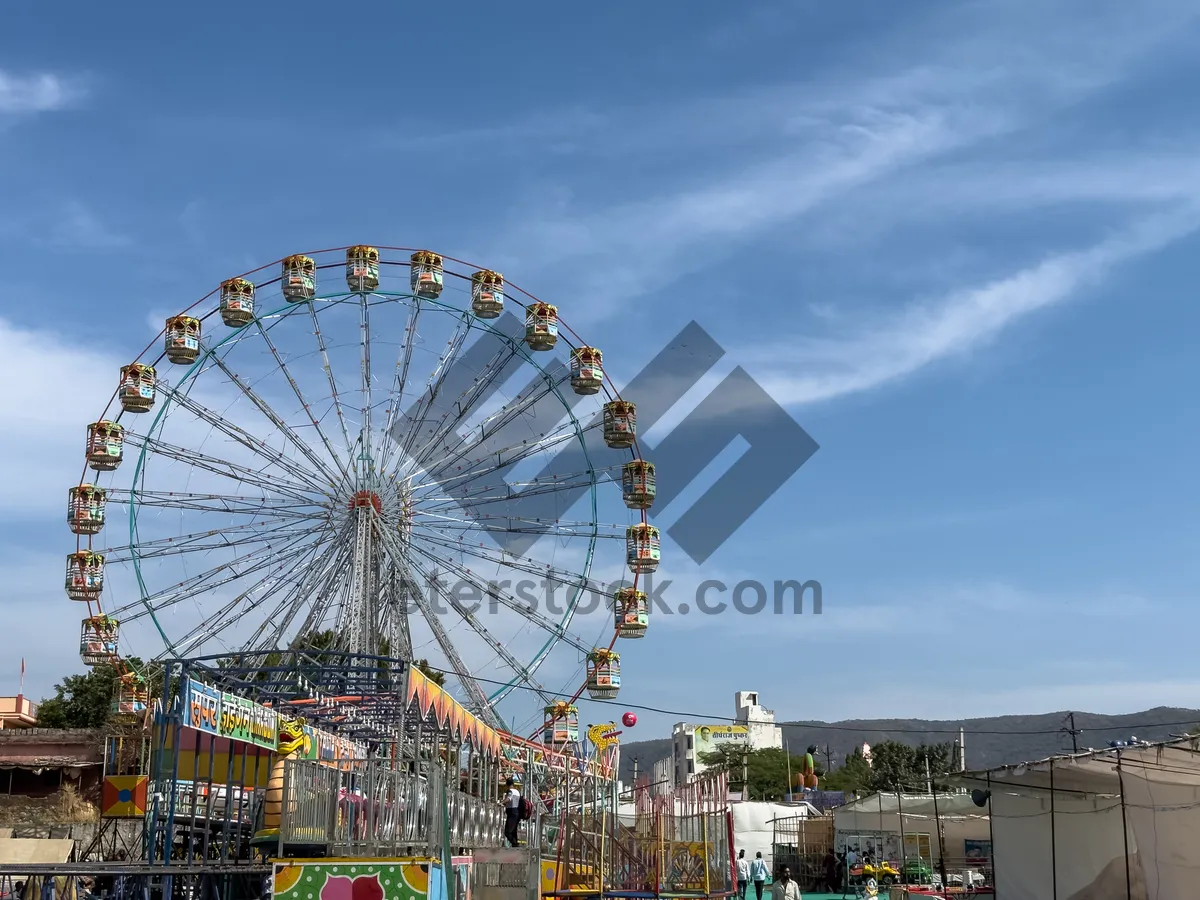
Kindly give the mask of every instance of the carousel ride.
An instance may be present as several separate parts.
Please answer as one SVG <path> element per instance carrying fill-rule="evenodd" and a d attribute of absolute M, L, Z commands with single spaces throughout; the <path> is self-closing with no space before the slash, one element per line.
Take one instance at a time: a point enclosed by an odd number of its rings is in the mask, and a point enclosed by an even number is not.
<path fill-rule="evenodd" d="M 146 752 L 118 752 L 106 771 L 123 816 L 146 818 L 145 857 L 151 862 L 240 859 L 250 847 L 284 857 L 296 849 L 369 855 L 462 851 L 499 842 L 495 799 L 508 776 L 539 802 L 529 841 L 545 844 L 554 817 L 561 850 L 569 815 L 616 810 L 616 724 L 608 723 L 581 741 L 578 699 L 614 700 L 622 687 L 618 641 L 645 637 L 650 611 L 638 581 L 660 565 L 660 534 L 646 518 L 655 498 L 655 467 L 638 453 L 636 407 L 612 388 L 600 349 L 582 342 L 557 310 L 494 272 L 423 250 L 358 246 L 289 257 L 223 282 L 207 296 L 166 319 L 158 339 L 120 371 L 115 393 L 86 431 L 85 473 L 69 491 L 67 521 L 78 542 L 65 568 L 68 599 L 84 605 L 79 654 L 86 665 L 114 668 L 113 717 L 141 729 Z M 531 701 L 543 712 L 526 739 L 512 711 Z M 602 623 L 585 610 L 612 603 Z M 618 574 L 621 581 L 607 588 L 595 573 Z"/>

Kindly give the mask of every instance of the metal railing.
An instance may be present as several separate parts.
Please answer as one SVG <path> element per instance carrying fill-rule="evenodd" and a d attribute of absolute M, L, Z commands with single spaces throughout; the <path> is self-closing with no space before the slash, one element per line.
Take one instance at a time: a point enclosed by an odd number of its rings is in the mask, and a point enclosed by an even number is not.
<path fill-rule="evenodd" d="M 445 790 L 444 776 L 437 766 L 422 772 L 393 769 L 385 762 L 357 761 L 342 768 L 332 768 L 313 761 L 291 760 L 286 763 L 280 834 L 282 844 L 322 845 L 335 855 L 376 857 L 391 854 L 420 852 L 433 855 L 445 845 L 447 830 L 451 849 L 501 846 L 503 839 L 502 807 L 457 790 Z"/>
<path fill-rule="evenodd" d="M 203 782 L 176 781 L 174 785 L 173 810 L 176 819 L 210 820 L 214 824 L 233 824 L 247 826 L 253 823 L 256 809 L 255 798 L 255 789 L 251 787 L 241 788 Z M 169 793 L 170 782 L 155 786 L 155 792 Z"/>

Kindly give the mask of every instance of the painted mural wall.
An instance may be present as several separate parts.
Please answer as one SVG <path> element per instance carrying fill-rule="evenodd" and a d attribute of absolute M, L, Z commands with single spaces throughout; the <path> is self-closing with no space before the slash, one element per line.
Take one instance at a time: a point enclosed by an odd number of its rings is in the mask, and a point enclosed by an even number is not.
<path fill-rule="evenodd" d="M 446 883 L 441 866 L 437 861 L 408 859 L 325 859 L 321 860 L 291 860 L 274 863 L 272 896 L 275 900 L 446 900 Z"/>

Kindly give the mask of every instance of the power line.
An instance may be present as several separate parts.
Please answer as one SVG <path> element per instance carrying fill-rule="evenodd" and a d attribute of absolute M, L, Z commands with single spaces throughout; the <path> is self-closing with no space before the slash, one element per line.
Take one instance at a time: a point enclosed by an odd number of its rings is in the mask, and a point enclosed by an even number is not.
<path fill-rule="evenodd" d="M 1019 736 L 1060 735 L 1069 732 L 1064 727 L 1038 730 L 995 730 L 983 729 L 973 730 L 965 726 L 945 728 L 868 728 L 860 726 L 805 722 L 781 722 L 775 724 L 794 728 L 853 733 L 885 732 L 889 734 L 903 734 L 924 735 L 937 734 L 958 735 L 961 730 L 966 735 Z M 725 715 L 700 713 L 628 703 L 617 700 L 590 700 L 587 702 L 627 709 L 679 717 L 679 721 L 715 721 L 739 723 L 739 719 Z M 1175 722 L 1155 722 L 1151 721 L 1129 722 L 1118 725 L 1089 727 L 1087 733 L 1125 732 L 1153 728 L 1196 727 L 1196 718 Z M 472 675 L 474 681 L 500 686 L 511 686 L 510 682 Z M 458 672 L 428 666 L 429 670 L 456 677 Z M 511 685 L 515 689 L 538 694 L 538 689 L 525 685 Z M 1074 728 L 1074 713 L 1070 713 L 1071 732 L 1076 736 L 1083 734 L 1084 730 Z"/>

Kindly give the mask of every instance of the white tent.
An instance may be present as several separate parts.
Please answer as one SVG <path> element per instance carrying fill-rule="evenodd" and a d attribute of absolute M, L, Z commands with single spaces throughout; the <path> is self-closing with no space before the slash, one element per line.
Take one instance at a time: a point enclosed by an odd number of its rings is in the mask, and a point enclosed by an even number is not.
<path fill-rule="evenodd" d="M 745 849 L 747 858 L 754 858 L 756 853 L 761 852 L 770 872 L 774 872 L 773 853 L 776 820 L 800 817 L 818 817 L 822 814 L 808 802 L 790 802 L 730 801 L 733 817 L 734 851 Z M 636 819 L 636 809 L 633 803 L 623 802 L 618 807 L 619 820 L 624 824 L 633 826 Z M 677 800 L 675 805 L 676 815 L 684 815 L 684 805 Z"/>
<path fill-rule="evenodd" d="M 997 893 L 1007 900 L 1040 900 L 1055 896 L 1068 900 L 1177 900 L 1191 895 L 1200 877 L 1200 741 L 1188 740 L 1085 753 L 965 775 L 961 779 L 974 787 L 989 789 Z"/>
<path fill-rule="evenodd" d="M 734 851 L 745 849 L 747 858 L 754 858 L 757 853 L 761 852 L 770 872 L 774 872 L 773 844 L 776 820 L 820 815 L 818 811 L 807 802 L 784 803 L 757 801 L 733 801 L 731 805 L 733 815 Z"/>

